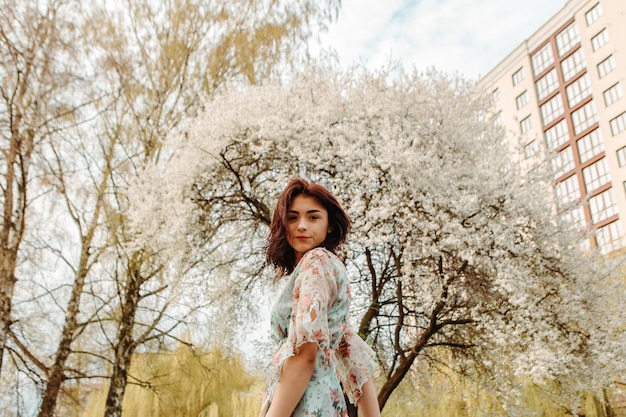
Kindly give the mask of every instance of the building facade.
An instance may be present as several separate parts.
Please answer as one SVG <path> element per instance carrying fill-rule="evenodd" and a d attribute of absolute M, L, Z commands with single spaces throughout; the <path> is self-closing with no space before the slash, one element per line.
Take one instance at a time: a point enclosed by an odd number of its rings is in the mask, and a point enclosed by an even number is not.
<path fill-rule="evenodd" d="M 606 253 L 625 247 L 626 213 L 626 99 L 623 94 L 626 86 L 626 0 L 569 0 L 562 9 L 480 80 L 479 87 L 491 95 L 495 120 L 506 129 L 512 142 L 519 146 L 520 159 L 549 158 L 554 172 L 554 189 L 557 208 L 576 207 L 568 215 L 582 227 L 595 232 L 588 243 Z"/>

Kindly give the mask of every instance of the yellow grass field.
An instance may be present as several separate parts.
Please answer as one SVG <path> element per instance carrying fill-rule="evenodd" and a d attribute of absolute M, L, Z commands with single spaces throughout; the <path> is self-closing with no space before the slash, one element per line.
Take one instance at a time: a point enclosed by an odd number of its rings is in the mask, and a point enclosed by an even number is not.
<path fill-rule="evenodd" d="M 240 358 L 228 356 L 217 350 L 201 353 L 195 353 L 185 347 L 168 354 L 139 354 L 134 356 L 130 372 L 134 382 L 127 387 L 123 405 L 123 415 L 130 417 L 258 417 L 264 382 L 262 374 L 253 375 L 247 372 Z M 500 407 L 492 394 L 476 390 L 474 386 L 450 375 L 430 378 L 427 383 L 414 384 L 411 379 L 402 382 L 383 411 L 383 417 L 481 417 L 508 416 L 507 412 Z M 105 402 L 108 387 L 103 385 L 83 385 L 73 392 L 74 399 L 71 403 L 65 402 L 64 415 L 75 417 L 101 417 L 104 413 Z M 572 415 L 550 405 L 540 389 L 529 385 L 524 389 L 523 406 L 531 415 L 545 417 L 567 417 Z M 583 398 L 582 409 L 578 411 L 586 417 L 612 417 L 595 395 L 588 394 Z M 613 416 L 626 415 L 626 409 L 620 408 L 613 411 Z M 619 390 L 612 396 L 623 397 Z"/>

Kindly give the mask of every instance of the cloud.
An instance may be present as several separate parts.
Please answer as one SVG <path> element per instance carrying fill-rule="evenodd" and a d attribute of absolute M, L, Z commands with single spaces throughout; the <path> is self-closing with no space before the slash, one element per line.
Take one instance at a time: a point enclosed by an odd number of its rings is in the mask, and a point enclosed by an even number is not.
<path fill-rule="evenodd" d="M 381 68 L 391 59 L 400 61 L 406 69 L 414 66 L 420 71 L 433 66 L 440 70 L 451 73 L 457 72 L 467 77 L 474 78 L 485 74 L 521 43 L 527 39 L 565 5 L 566 0 L 527 0 L 523 1 L 481 0 L 344 0 L 338 20 L 322 38 L 322 46 L 336 49 L 342 64 L 347 65 L 357 62 L 364 64 L 371 69 Z"/>

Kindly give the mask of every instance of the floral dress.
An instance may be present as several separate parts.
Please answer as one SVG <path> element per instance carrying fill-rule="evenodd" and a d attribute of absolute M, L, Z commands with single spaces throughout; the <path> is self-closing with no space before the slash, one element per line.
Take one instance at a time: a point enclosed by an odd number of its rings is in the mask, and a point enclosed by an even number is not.
<path fill-rule="evenodd" d="M 292 416 L 339 417 L 348 416 L 343 392 L 354 405 L 361 395 L 363 385 L 375 372 L 374 353 L 365 342 L 348 327 L 346 322 L 351 297 L 345 268 L 338 256 L 323 248 L 316 248 L 305 253 L 290 276 L 272 311 L 271 317 L 272 339 L 280 345 L 268 367 L 268 388 L 265 395 L 261 416 L 265 416 L 272 399 L 284 361 L 297 353 L 301 345 L 316 341 L 318 347 L 314 371 L 306 389 Z"/>

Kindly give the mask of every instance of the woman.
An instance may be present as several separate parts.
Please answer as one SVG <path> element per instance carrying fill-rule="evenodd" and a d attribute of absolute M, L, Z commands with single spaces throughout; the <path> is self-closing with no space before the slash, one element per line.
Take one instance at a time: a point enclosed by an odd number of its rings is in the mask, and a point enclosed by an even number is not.
<path fill-rule="evenodd" d="M 321 417 L 348 416 L 342 390 L 353 404 L 357 404 L 363 417 L 379 417 L 380 413 L 372 378 L 375 369 L 374 354 L 364 341 L 347 326 L 350 294 L 345 266 L 334 252 L 344 241 L 350 226 L 349 219 L 333 195 L 322 186 L 299 179 L 293 179 L 279 197 L 273 217 L 269 236 L 265 249 L 267 260 L 288 281 L 272 311 L 272 338 L 281 345 L 272 358 L 269 371 L 270 378 L 261 413 L 261 417 L 299 417 L 310 416 Z"/>

